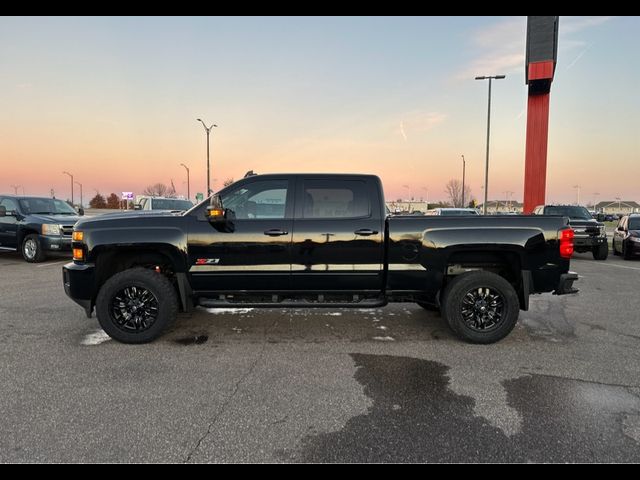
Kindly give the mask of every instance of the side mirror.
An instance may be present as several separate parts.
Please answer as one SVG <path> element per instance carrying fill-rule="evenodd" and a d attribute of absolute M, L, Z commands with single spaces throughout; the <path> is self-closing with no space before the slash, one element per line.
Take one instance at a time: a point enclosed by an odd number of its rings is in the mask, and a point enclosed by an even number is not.
<path fill-rule="evenodd" d="M 229 232 L 233 232 L 234 228 L 233 221 L 235 217 L 232 211 L 228 209 L 224 209 L 220 196 L 218 194 L 214 194 L 211 198 L 210 203 L 206 210 L 205 214 L 210 224 L 220 231 Z"/>
<path fill-rule="evenodd" d="M 206 210 L 206 215 L 209 222 L 213 224 L 217 224 L 224 223 L 226 219 L 225 216 L 225 210 L 214 206 L 209 205 Z"/>
<path fill-rule="evenodd" d="M 2 206 L 0 206 L 0 217 L 5 217 L 6 215 L 6 207 Z"/>
<path fill-rule="evenodd" d="M 142 209 L 142 205 L 140 204 L 134 204 L 134 210 L 140 210 Z"/>
<path fill-rule="evenodd" d="M 78 210 L 78 215 L 80 216 L 84 216 L 85 212 L 83 207 L 79 207 Z"/>

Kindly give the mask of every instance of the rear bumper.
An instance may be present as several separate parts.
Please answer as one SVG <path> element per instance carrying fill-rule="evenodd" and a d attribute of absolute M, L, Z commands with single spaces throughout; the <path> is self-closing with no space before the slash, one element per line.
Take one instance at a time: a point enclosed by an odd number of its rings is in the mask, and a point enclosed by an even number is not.
<path fill-rule="evenodd" d="M 92 264 L 78 264 L 71 262 L 63 266 L 63 280 L 65 293 L 75 302 L 84 308 L 88 317 L 91 317 L 93 306 L 95 278 L 95 266 Z"/>
<path fill-rule="evenodd" d="M 578 273 L 573 272 L 569 272 L 564 274 L 561 274 L 559 283 L 557 288 L 553 293 L 557 295 L 573 294 L 578 293 L 579 290 L 573 287 L 573 283 L 579 279 Z"/>

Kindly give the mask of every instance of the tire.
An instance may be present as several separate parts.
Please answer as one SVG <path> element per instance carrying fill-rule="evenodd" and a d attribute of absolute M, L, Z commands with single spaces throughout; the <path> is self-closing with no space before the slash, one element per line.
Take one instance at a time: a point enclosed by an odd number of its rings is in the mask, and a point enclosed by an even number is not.
<path fill-rule="evenodd" d="M 30 263 L 38 263 L 44 261 L 46 258 L 46 256 L 41 245 L 40 238 L 38 234 L 28 234 L 23 240 L 21 247 L 21 252 L 24 260 Z"/>
<path fill-rule="evenodd" d="M 426 303 L 421 301 L 414 302 L 424 309 L 431 312 L 440 312 L 440 308 L 437 306 L 433 304 Z"/>
<path fill-rule="evenodd" d="M 628 251 L 628 249 L 623 240 L 622 247 L 622 255 L 624 260 L 629 260 L 633 257 L 632 256 Z"/>
<path fill-rule="evenodd" d="M 608 243 L 606 243 L 594 248 L 592 252 L 593 256 L 594 260 L 605 260 L 608 258 L 608 254 L 609 250 L 608 247 Z"/>
<path fill-rule="evenodd" d="M 459 337 L 467 342 L 479 344 L 488 344 L 497 342 L 509 334 L 517 323 L 520 307 L 517 293 L 511 284 L 503 278 L 494 273 L 482 271 L 474 271 L 458 276 L 448 284 L 445 290 L 442 305 L 442 314 L 453 332 Z M 497 321 L 489 317 L 492 311 L 498 316 Z"/>
<path fill-rule="evenodd" d="M 120 342 L 130 344 L 148 343 L 159 337 L 176 320 L 178 309 L 178 300 L 175 288 L 167 277 L 148 269 L 138 267 L 120 272 L 108 279 L 99 291 L 96 302 L 96 312 L 99 323 L 105 332 L 112 338 Z"/>

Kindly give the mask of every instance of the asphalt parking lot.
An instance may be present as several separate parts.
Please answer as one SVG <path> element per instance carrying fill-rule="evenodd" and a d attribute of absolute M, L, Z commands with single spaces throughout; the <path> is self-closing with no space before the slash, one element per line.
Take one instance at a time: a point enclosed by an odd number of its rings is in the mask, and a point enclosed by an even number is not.
<path fill-rule="evenodd" d="M 441 318 L 412 304 L 398 304 L 375 310 L 199 310 L 191 316 L 183 316 L 171 331 L 151 345 L 129 346 L 110 340 L 63 292 L 61 276 L 62 257 L 35 265 L 25 263 L 14 253 L 0 253 L 0 462 L 468 462 L 639 462 L 640 454 L 640 261 L 624 261 L 612 256 L 605 262 L 594 262 L 589 254 L 577 255 L 571 267 L 580 274 L 580 295 L 560 297 L 548 295 L 532 297 L 531 311 L 522 313 L 514 333 L 496 345 L 482 346 L 464 344 L 452 336 Z"/>

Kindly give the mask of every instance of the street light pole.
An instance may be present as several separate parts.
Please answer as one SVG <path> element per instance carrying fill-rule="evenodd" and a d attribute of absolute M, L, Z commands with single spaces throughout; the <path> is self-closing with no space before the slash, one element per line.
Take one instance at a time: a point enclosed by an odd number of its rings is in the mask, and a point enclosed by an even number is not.
<path fill-rule="evenodd" d="M 83 188 L 81 183 L 76 181 L 74 183 L 80 186 L 80 207 L 83 208 Z"/>
<path fill-rule="evenodd" d="M 426 187 L 422 187 L 423 191 L 424 189 L 426 193 L 426 206 L 428 210 L 429 208 L 429 189 Z"/>
<path fill-rule="evenodd" d="M 61 173 L 68 175 L 70 177 L 71 181 L 71 202 L 73 206 L 74 200 L 74 189 L 73 184 L 74 186 L 74 180 L 73 175 L 68 172 L 65 171 Z"/>
<path fill-rule="evenodd" d="M 579 185 L 575 185 L 572 187 L 577 189 L 577 200 L 576 205 L 580 205 L 580 196 L 581 186 Z"/>
<path fill-rule="evenodd" d="M 488 198 L 488 180 L 489 158 L 490 132 L 491 101 L 491 88 L 493 79 L 504 79 L 506 75 L 497 75 L 493 76 L 478 76 L 474 78 L 477 80 L 488 80 L 488 104 L 487 127 L 486 155 L 485 176 L 484 193 L 483 214 L 486 215 L 487 204 Z"/>
<path fill-rule="evenodd" d="M 187 175 L 187 197 L 190 201 L 190 172 L 188 167 L 183 163 L 179 164 L 184 167 L 186 169 Z"/>
<path fill-rule="evenodd" d="M 210 133 L 212 128 L 217 127 L 217 124 L 212 124 L 208 128 L 202 119 L 198 118 L 197 121 L 201 122 L 206 132 L 207 138 L 207 196 L 211 196 L 210 179 Z"/>
<path fill-rule="evenodd" d="M 463 167 L 462 186 L 462 205 L 461 205 L 464 209 L 465 203 L 465 176 L 466 164 L 464 155 L 461 155 L 463 163 Z"/>
<path fill-rule="evenodd" d="M 18 195 L 18 188 L 22 186 L 20 185 L 11 185 L 11 186 L 14 190 L 14 194 L 17 195 Z M 24 187 L 23 189 L 23 195 L 24 193 Z"/>

